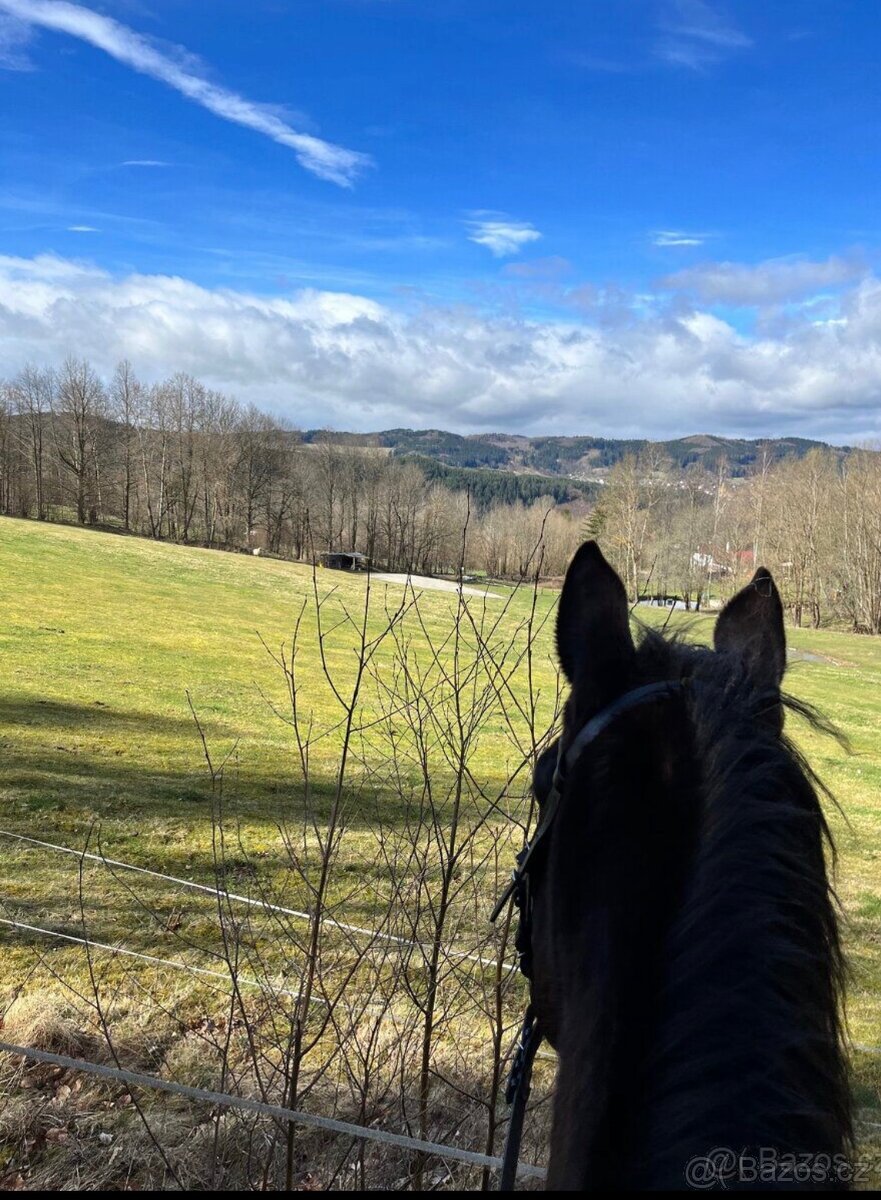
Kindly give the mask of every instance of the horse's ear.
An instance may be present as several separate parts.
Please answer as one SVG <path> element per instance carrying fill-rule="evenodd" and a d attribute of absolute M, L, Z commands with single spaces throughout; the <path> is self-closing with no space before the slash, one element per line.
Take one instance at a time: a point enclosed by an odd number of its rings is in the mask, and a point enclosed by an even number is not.
<path fill-rule="evenodd" d="M 625 685 L 635 652 L 629 625 L 629 615 L 626 591 L 618 575 L 606 560 L 594 540 L 580 546 L 569 566 L 560 598 L 556 629 L 558 656 L 563 670 L 570 683 L 589 686 L 599 702 L 605 702 Z"/>
<path fill-rule="evenodd" d="M 782 600 L 769 570 L 759 567 L 749 584 L 733 597 L 724 608 L 717 619 L 714 634 L 715 650 L 741 656 L 754 680 L 761 686 L 779 688 L 786 666 L 786 643 Z"/>

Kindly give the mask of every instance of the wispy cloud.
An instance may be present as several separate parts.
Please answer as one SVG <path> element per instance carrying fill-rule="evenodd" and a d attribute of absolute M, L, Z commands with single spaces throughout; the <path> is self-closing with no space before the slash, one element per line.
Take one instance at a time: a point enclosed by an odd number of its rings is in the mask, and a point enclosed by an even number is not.
<path fill-rule="evenodd" d="M 71 36 L 86 42 L 140 73 L 159 80 L 222 119 L 252 129 L 293 150 L 302 166 L 317 176 L 343 186 L 350 186 L 357 175 L 372 162 L 368 156 L 297 131 L 271 106 L 252 101 L 206 79 L 193 56 L 178 48 L 161 48 L 153 41 L 115 20 L 65 0 L 0 0 L 0 10 L 21 22 Z"/>
<path fill-rule="evenodd" d="M 519 253 L 525 245 L 540 239 L 542 235 L 531 223 L 512 220 L 503 214 L 491 213 L 482 211 L 473 213 L 467 223 L 469 240 L 490 250 L 495 257 L 503 257 Z"/>
<path fill-rule="evenodd" d="M 709 235 L 705 233 L 696 233 L 673 230 L 653 231 L 651 236 L 653 245 L 657 247 L 696 247 L 704 244 Z"/>
<path fill-rule="evenodd" d="M 719 62 L 729 54 L 750 47 L 753 41 L 725 17 L 719 8 L 704 0 L 673 0 L 660 25 L 660 35 L 654 47 L 655 56 L 670 65 L 701 71 Z"/>
<path fill-rule="evenodd" d="M 568 260 L 560 256 L 552 256 L 525 262 L 509 264 L 503 268 L 503 274 L 507 277 L 518 279 L 542 281 L 554 281 L 571 274 L 574 265 Z"/>
<path fill-rule="evenodd" d="M 837 288 L 860 279 L 866 274 L 865 264 L 857 257 L 830 256 L 827 260 L 816 261 L 800 258 L 785 258 L 771 259 L 755 264 L 727 262 L 705 263 L 672 274 L 659 281 L 661 287 L 670 290 L 691 292 L 704 302 L 749 306 L 758 306 L 778 304 L 829 288 Z"/>
<path fill-rule="evenodd" d="M 97 233 L 101 231 L 98 228 L 87 225 L 73 225 L 68 227 L 68 232 L 86 234 Z"/>
<path fill-rule="evenodd" d="M 26 51 L 26 48 L 31 36 L 31 30 L 26 23 L 11 15 L 0 14 L 0 70 L 25 71 L 33 68 Z"/>
<path fill-rule="evenodd" d="M 173 164 L 159 160 L 142 159 L 144 160 L 134 159 L 136 160 L 125 160 L 120 165 L 124 167 L 149 168 L 167 168 Z"/>

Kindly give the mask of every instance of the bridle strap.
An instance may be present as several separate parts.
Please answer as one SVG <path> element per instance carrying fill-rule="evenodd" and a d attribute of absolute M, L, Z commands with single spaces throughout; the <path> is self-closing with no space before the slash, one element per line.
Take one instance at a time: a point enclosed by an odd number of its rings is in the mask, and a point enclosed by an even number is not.
<path fill-rule="evenodd" d="M 608 728 L 618 717 L 656 698 L 673 696 L 681 692 L 685 685 L 685 679 L 663 681 L 646 684 L 629 691 L 588 721 L 582 728 L 567 750 L 564 761 L 565 771 L 562 777 L 563 781 L 586 747 Z"/>
<path fill-rule="evenodd" d="M 517 856 L 517 865 L 510 882 L 493 910 L 490 920 L 495 921 L 513 896 L 520 911 L 518 946 L 521 971 L 531 983 L 532 956 L 531 935 L 532 897 L 529 882 L 529 870 L 533 856 L 551 828 L 557 814 L 568 776 L 585 750 L 619 717 L 653 700 L 680 695 L 688 688 L 701 686 L 690 678 L 646 684 L 629 691 L 588 721 L 579 731 L 564 754 L 559 750 L 550 792 L 543 806 L 537 830 Z M 506 1101 L 512 1108 L 505 1146 L 499 1191 L 514 1191 L 525 1112 L 531 1088 L 531 1075 L 534 1058 L 543 1037 L 531 1004 L 527 1009 L 506 1092 Z M 779 691 L 759 696 L 769 705 L 759 710 L 759 716 L 780 703 Z"/>
<path fill-rule="evenodd" d="M 531 924 L 531 900 L 527 891 L 528 871 L 533 854 L 551 828 L 557 812 L 568 775 L 586 748 L 620 716 L 655 699 L 680 694 L 685 685 L 684 679 L 647 684 L 629 691 L 588 721 L 577 734 L 564 755 L 559 750 L 551 791 L 544 805 L 540 821 L 535 833 L 519 854 L 511 880 L 492 912 L 491 921 L 495 921 L 513 895 L 520 909 L 521 931 L 529 931 Z M 512 1107 L 505 1144 L 499 1191 L 514 1191 L 525 1113 L 531 1089 L 531 1077 L 534 1058 L 543 1037 L 531 1004 L 527 1008 L 506 1091 L 506 1102 Z M 520 970 L 529 978 L 531 974 L 531 946 L 525 951 L 520 947 Z M 531 941 L 531 933 L 527 932 L 527 941 Z"/>
<path fill-rule="evenodd" d="M 506 1101 L 511 1107 L 508 1129 L 505 1142 L 499 1188 L 499 1192 L 511 1192 L 515 1190 L 516 1176 L 525 1114 L 531 1090 L 531 1077 L 534 1058 L 543 1038 L 531 1005 L 527 1008 L 506 1091 Z"/>
<path fill-rule="evenodd" d="M 490 916 L 490 921 L 494 923 L 521 882 L 528 869 L 531 858 L 551 827 L 558 809 L 566 779 L 586 748 L 602 734 L 620 716 L 656 698 L 672 696 L 681 692 L 685 685 L 685 680 L 669 680 L 643 685 L 626 693 L 587 722 L 575 737 L 564 755 L 561 747 L 554 774 L 552 788 L 544 807 L 536 832 L 518 857 L 517 867 L 510 882 L 500 897 Z"/>

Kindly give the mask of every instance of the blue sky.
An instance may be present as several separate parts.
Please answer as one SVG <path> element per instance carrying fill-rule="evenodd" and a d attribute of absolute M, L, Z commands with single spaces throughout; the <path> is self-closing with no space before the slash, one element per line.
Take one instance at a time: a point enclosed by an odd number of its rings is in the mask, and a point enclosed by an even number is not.
<path fill-rule="evenodd" d="M 666 435 L 692 432 L 797 433 L 851 442 L 881 435 L 881 292 L 875 274 L 881 205 L 877 9 L 865 0 L 813 0 L 771 5 L 703 0 L 298 0 L 118 0 L 98 6 L 47 0 L 0 0 L 0 373 L 86 351 L 103 370 L 124 354 L 148 380 L 181 368 L 304 424 L 368 429 L 400 424 L 548 432 Z"/>

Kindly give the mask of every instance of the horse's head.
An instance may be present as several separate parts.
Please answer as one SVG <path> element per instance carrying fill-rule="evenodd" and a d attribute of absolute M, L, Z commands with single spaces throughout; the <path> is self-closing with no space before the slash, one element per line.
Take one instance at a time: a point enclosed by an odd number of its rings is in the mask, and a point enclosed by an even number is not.
<path fill-rule="evenodd" d="M 560 1058 L 549 1179 L 551 1188 L 683 1186 L 685 1161 L 716 1147 L 768 1146 L 834 1154 L 847 1147 L 850 1129 L 849 1096 L 840 1022 L 842 962 L 824 855 L 828 834 L 812 773 L 783 733 L 783 709 L 790 705 L 811 718 L 811 709 L 780 693 L 786 657 L 782 602 L 770 574 L 762 568 L 716 619 L 712 649 L 644 629 L 634 643 L 625 588 L 594 542 L 583 545 L 569 567 L 559 604 L 556 647 L 569 688 L 561 737 L 538 761 L 533 782 L 541 817 L 526 863 L 525 930 L 530 939 L 533 1011 Z"/>
<path fill-rule="evenodd" d="M 613 983 L 615 993 L 644 987 L 638 976 L 652 968 L 653 951 L 680 890 L 696 834 L 696 796 L 706 747 L 698 746 L 692 718 L 696 708 L 709 714 L 716 729 L 720 719 L 763 743 L 778 737 L 783 727 L 780 689 L 786 658 L 782 603 L 772 577 L 764 569 L 721 611 L 715 626 L 714 651 L 648 632 L 634 644 L 625 587 L 594 541 L 581 546 L 569 568 L 559 602 L 556 634 L 559 661 L 570 687 L 561 737 L 541 755 L 534 774 L 534 791 L 544 818 L 551 804 L 555 811 L 531 867 L 533 1000 L 540 1023 L 552 1042 L 561 1040 L 568 1005 L 579 1005 L 595 982 Z"/>

